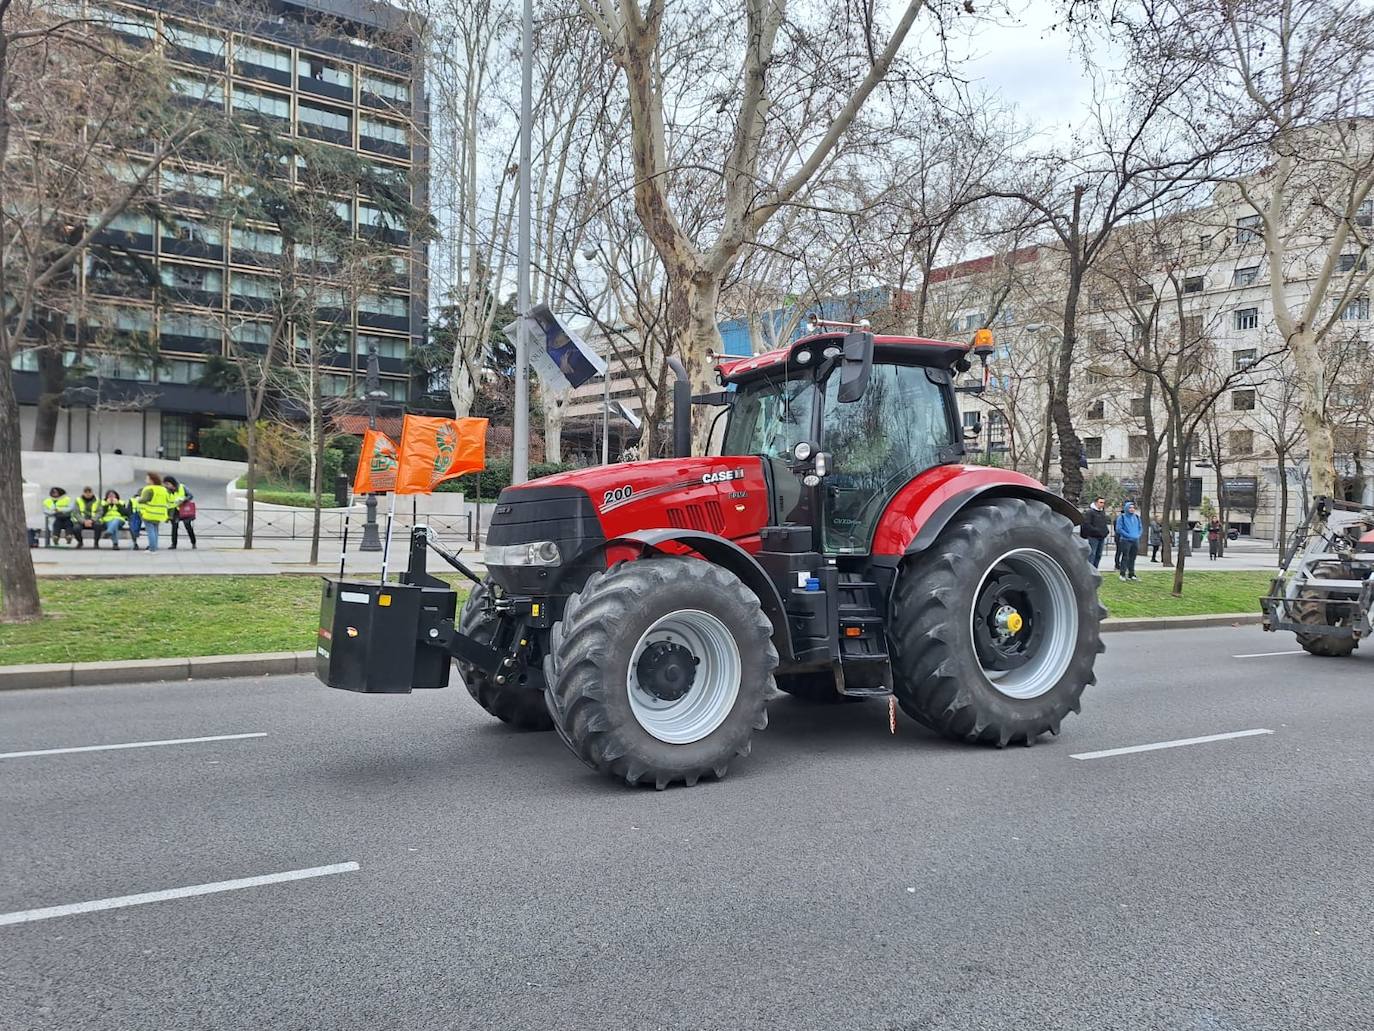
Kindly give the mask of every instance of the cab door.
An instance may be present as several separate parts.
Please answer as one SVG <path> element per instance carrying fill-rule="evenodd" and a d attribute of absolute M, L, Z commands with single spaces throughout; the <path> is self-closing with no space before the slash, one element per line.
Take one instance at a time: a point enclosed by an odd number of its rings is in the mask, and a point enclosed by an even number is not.
<path fill-rule="evenodd" d="M 874 364 L 866 391 L 856 402 L 838 402 L 839 374 L 833 373 L 825 380 L 820 446 L 830 454 L 830 470 L 821 489 L 821 549 L 830 554 L 868 554 L 876 525 L 890 498 L 913 477 L 931 467 L 951 461 L 957 456 L 956 428 L 946 386 L 946 372 L 917 365 Z"/>

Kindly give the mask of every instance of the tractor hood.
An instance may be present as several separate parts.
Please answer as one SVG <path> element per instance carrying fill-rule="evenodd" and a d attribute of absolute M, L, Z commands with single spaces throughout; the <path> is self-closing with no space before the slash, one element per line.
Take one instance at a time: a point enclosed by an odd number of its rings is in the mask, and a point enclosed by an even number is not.
<path fill-rule="evenodd" d="M 605 568 L 599 545 L 631 532 L 669 528 L 703 531 L 734 540 L 748 550 L 757 550 L 759 529 L 768 523 L 768 488 L 758 456 L 666 459 L 587 468 L 538 479 L 502 490 L 486 534 L 487 564 L 493 578 L 511 591 L 525 592 L 559 578 L 574 564 Z"/>

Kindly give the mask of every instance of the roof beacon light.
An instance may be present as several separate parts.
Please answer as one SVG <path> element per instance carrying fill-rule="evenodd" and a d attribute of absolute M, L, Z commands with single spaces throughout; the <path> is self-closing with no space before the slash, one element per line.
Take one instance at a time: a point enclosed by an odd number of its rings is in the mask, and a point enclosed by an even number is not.
<path fill-rule="evenodd" d="M 972 349 L 974 353 L 982 358 L 984 362 L 994 353 L 994 344 L 992 332 L 989 328 L 984 327 L 977 330 L 974 335 L 972 343 Z"/>

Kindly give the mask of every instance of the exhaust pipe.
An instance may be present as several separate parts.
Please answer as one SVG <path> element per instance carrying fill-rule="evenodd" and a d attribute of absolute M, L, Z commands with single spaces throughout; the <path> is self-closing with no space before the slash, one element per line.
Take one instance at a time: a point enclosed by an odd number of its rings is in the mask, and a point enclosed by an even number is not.
<path fill-rule="evenodd" d="M 681 361 L 675 357 L 667 357 L 666 363 L 675 376 L 673 391 L 673 457 L 691 457 L 691 388 L 686 369 Z"/>

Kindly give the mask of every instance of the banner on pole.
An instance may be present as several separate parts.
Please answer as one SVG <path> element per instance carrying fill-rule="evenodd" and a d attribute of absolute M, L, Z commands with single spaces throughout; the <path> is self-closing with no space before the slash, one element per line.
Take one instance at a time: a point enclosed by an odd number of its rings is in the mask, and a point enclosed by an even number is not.
<path fill-rule="evenodd" d="M 605 359 L 595 353 L 582 339 L 545 305 L 533 306 L 525 320 L 532 338 L 529 356 L 529 365 L 546 385 L 559 390 L 573 389 L 606 372 L 607 366 Z M 505 335 L 514 342 L 520 319 L 503 328 Z"/>
<path fill-rule="evenodd" d="M 405 415 L 398 449 L 395 494 L 428 494 L 443 481 L 483 469 L 485 465 L 485 446 L 488 420 L 483 418 L 453 419 Z"/>
<path fill-rule="evenodd" d="M 396 485 L 397 447 L 385 434 L 373 429 L 367 429 L 364 434 L 352 488 L 354 494 L 386 493 L 394 490 Z"/>

